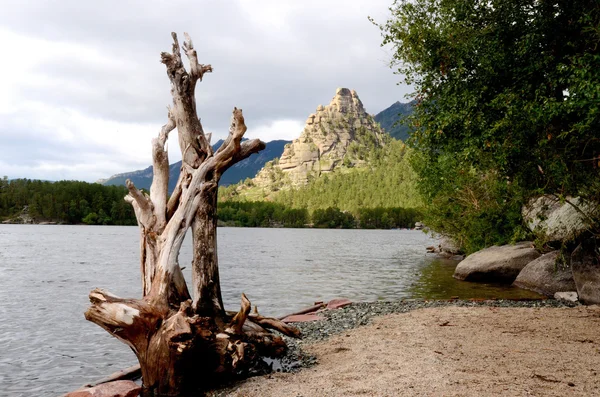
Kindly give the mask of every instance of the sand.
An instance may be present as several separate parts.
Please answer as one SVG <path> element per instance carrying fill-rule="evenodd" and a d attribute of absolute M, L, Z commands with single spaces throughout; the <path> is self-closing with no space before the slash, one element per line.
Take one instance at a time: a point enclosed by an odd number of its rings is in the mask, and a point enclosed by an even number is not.
<path fill-rule="evenodd" d="M 449 307 L 429 308 L 375 318 L 371 324 L 336 335 L 324 341 L 306 345 L 305 349 L 318 357 L 318 364 L 294 374 L 280 373 L 249 379 L 228 390 L 227 396 L 291 396 L 295 397 L 330 396 L 600 396 L 600 308 L 579 306 L 574 308 L 545 308 Z"/>

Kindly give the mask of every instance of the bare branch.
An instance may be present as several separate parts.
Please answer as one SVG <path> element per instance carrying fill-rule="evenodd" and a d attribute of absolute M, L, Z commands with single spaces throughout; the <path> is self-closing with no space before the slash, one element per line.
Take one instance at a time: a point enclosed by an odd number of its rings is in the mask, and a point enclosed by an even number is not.
<path fill-rule="evenodd" d="M 183 179 L 185 176 L 182 165 L 180 172 L 179 177 L 174 190 L 169 199 L 167 205 L 166 214 L 166 218 L 168 222 L 171 219 L 177 208 L 178 207 L 182 192 Z"/>
<path fill-rule="evenodd" d="M 266 145 L 265 143 L 258 139 L 254 139 L 254 140 L 242 142 L 241 145 L 240 151 L 236 154 L 234 164 L 248 157 L 252 154 L 257 153 L 262 150 L 265 149 Z"/>
<path fill-rule="evenodd" d="M 231 120 L 229 134 L 226 139 L 218 149 L 215 155 L 218 155 L 225 151 L 228 151 L 229 155 L 226 154 L 222 157 L 231 157 L 233 154 L 234 148 L 238 145 L 247 129 L 243 116 L 242 109 L 238 109 L 234 107 Z M 237 138 L 237 145 L 234 143 Z"/>
<path fill-rule="evenodd" d="M 209 146 L 204 136 L 204 132 L 196 111 L 195 90 L 196 82 L 200 75 L 212 69 L 208 66 L 198 64 L 195 51 L 191 42 L 183 44 L 187 55 L 191 57 L 192 71 L 189 75 L 182 62 L 177 35 L 172 32 L 173 42 L 173 54 L 162 52 L 160 61 L 167 66 L 167 74 L 171 82 L 172 88 L 171 92 L 173 97 L 173 114 L 178 130 L 180 149 L 182 153 L 182 161 L 193 168 L 198 168 L 210 152 Z"/>
<path fill-rule="evenodd" d="M 247 129 L 241 109 L 234 108 L 233 114 L 231 120 L 230 133 L 227 139 L 219 148 L 215 154 L 216 162 L 215 171 L 220 175 L 232 165 L 265 148 L 265 143 L 257 139 L 241 143 L 242 138 Z"/>
<path fill-rule="evenodd" d="M 197 54 L 196 50 L 194 49 L 192 41 L 188 33 L 184 31 L 184 36 L 185 40 L 183 44 L 183 48 L 190 62 L 190 72 L 195 84 L 195 80 L 202 80 L 204 74 L 213 71 L 211 65 L 203 65 L 198 63 Z"/>
<path fill-rule="evenodd" d="M 264 328 L 269 329 L 273 329 L 278 331 L 287 336 L 297 338 L 301 338 L 301 331 L 297 328 L 289 325 L 285 323 L 280 320 L 274 318 L 264 317 L 260 315 L 256 314 L 249 314 L 248 320 L 259 325 Z"/>
<path fill-rule="evenodd" d="M 131 203 L 135 202 L 134 208 L 138 222 L 142 225 L 147 229 L 149 229 L 156 223 L 156 218 L 153 213 L 153 205 L 149 197 L 138 190 L 130 179 L 126 179 L 126 185 L 129 191 L 129 195 L 124 199 Z"/>
<path fill-rule="evenodd" d="M 251 304 L 250 302 L 244 293 L 242 293 L 241 300 L 241 307 L 239 312 L 235 315 L 230 324 L 229 328 L 226 329 L 226 332 L 232 334 L 242 334 L 243 330 L 243 326 L 246 320 L 251 309 Z"/>
<path fill-rule="evenodd" d="M 157 230 L 160 234 L 166 225 L 166 211 L 168 190 L 169 174 L 169 167 L 168 152 L 165 148 L 168 135 L 176 126 L 175 120 L 170 108 L 168 110 L 168 122 L 162 127 L 158 137 L 152 140 L 153 153 L 153 180 L 150 189 L 150 199 L 154 206 L 154 213 L 158 227 Z"/>

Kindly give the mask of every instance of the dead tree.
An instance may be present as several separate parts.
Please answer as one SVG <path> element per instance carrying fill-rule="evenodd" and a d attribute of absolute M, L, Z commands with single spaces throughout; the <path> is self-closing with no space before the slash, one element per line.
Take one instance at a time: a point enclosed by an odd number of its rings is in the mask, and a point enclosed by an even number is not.
<path fill-rule="evenodd" d="M 246 129 L 241 109 L 234 108 L 228 137 L 215 152 L 210 146 L 210 134 L 205 134 L 196 110 L 195 87 L 205 73 L 212 72 L 212 66 L 200 64 L 190 38 L 186 33 L 183 49 L 190 63 L 189 72 L 184 67 L 176 34 L 172 32 L 173 42 L 172 53 L 161 53 L 161 59 L 171 83 L 172 105 L 168 110 L 168 120 L 152 143 L 153 179 L 149 195 L 137 189 L 131 181 L 126 181 L 129 192 L 125 199 L 133 205 L 140 230 L 141 276 L 143 295 L 142 299 L 122 299 L 101 289 L 95 289 L 90 294 L 91 305 L 85 314 L 86 319 L 99 325 L 129 346 L 135 353 L 140 363 L 145 395 L 183 395 L 196 392 L 246 369 L 262 356 L 274 356 L 284 353 L 286 346 L 284 340 L 266 329 L 274 329 L 288 336 L 298 337 L 300 331 L 275 319 L 263 317 L 256 312 L 250 313 L 251 304 L 243 293 L 240 312 L 232 313 L 224 311 L 220 288 L 217 253 L 216 224 L 217 187 L 221 175 L 232 165 L 263 149 L 266 145 L 258 139 L 241 142 Z M 168 198 L 169 161 L 165 147 L 169 133 L 176 128 L 182 156 L 181 172 L 174 192 Z M 178 261 L 178 255 L 186 232 L 191 226 L 193 233 L 192 288 L 190 295 Z"/>

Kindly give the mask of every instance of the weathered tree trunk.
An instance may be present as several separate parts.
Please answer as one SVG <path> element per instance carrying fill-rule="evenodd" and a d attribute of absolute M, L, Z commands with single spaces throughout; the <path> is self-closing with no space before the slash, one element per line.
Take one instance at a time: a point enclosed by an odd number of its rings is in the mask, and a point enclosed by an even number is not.
<path fill-rule="evenodd" d="M 230 166 L 263 149 L 266 145 L 258 139 L 241 142 L 246 129 L 241 109 L 234 108 L 228 138 L 215 153 L 210 146 L 210 134 L 205 134 L 196 112 L 195 85 L 213 67 L 198 63 L 195 49 L 187 33 L 183 48 L 190 62 L 190 72 L 183 66 L 177 36 L 173 33 L 173 52 L 160 54 L 172 86 L 173 105 L 168 112 L 168 120 L 152 143 L 154 175 L 149 195 L 140 191 L 129 181 L 126 199 L 134 208 L 140 230 L 141 276 L 143 295 L 142 299 L 122 299 L 98 288 L 90 293 L 91 306 L 85 314 L 87 319 L 99 325 L 129 346 L 135 353 L 140 363 L 145 395 L 180 395 L 193 394 L 235 374 L 243 372 L 263 356 L 277 356 L 285 351 L 285 341 L 266 329 L 274 329 L 288 336 L 299 337 L 299 331 L 277 320 L 250 313 L 251 304 L 243 293 L 239 313 L 225 312 L 221 295 L 218 267 L 216 225 L 217 188 L 220 177 Z M 169 133 L 177 127 L 182 159 L 181 174 L 173 194 L 168 198 L 169 161 L 165 147 Z M 193 228 L 192 296 L 189 291 L 178 262 L 179 251 L 188 227 Z"/>

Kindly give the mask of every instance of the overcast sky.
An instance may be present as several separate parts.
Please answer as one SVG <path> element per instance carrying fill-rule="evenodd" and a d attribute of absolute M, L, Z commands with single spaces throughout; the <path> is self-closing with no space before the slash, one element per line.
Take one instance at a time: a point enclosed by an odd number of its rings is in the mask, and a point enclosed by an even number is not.
<path fill-rule="evenodd" d="M 369 113 L 376 114 L 404 96 L 409 90 L 388 66 L 392 51 L 381 47 L 380 31 L 368 21 L 367 15 L 383 22 L 387 17 L 392 0 L 225 0 L 161 1 L 3 0 L 0 16 L 0 40 L 2 55 L 0 78 L 0 175 L 48 180 L 74 179 L 92 181 L 118 173 L 144 168 L 151 163 L 150 141 L 166 121 L 166 106 L 171 103 L 169 82 L 159 52 L 171 50 L 171 31 L 177 32 L 182 40 L 184 31 L 190 32 L 201 63 L 212 64 L 215 72 L 206 75 L 196 90 L 198 109 L 205 131 L 213 132 L 213 142 L 227 134 L 232 107 L 243 108 L 248 130 L 245 136 L 265 140 L 298 138 L 308 115 L 320 104 L 328 104 L 339 86 L 356 90 Z M 180 160 L 174 131 L 169 142 L 170 163 Z"/>

